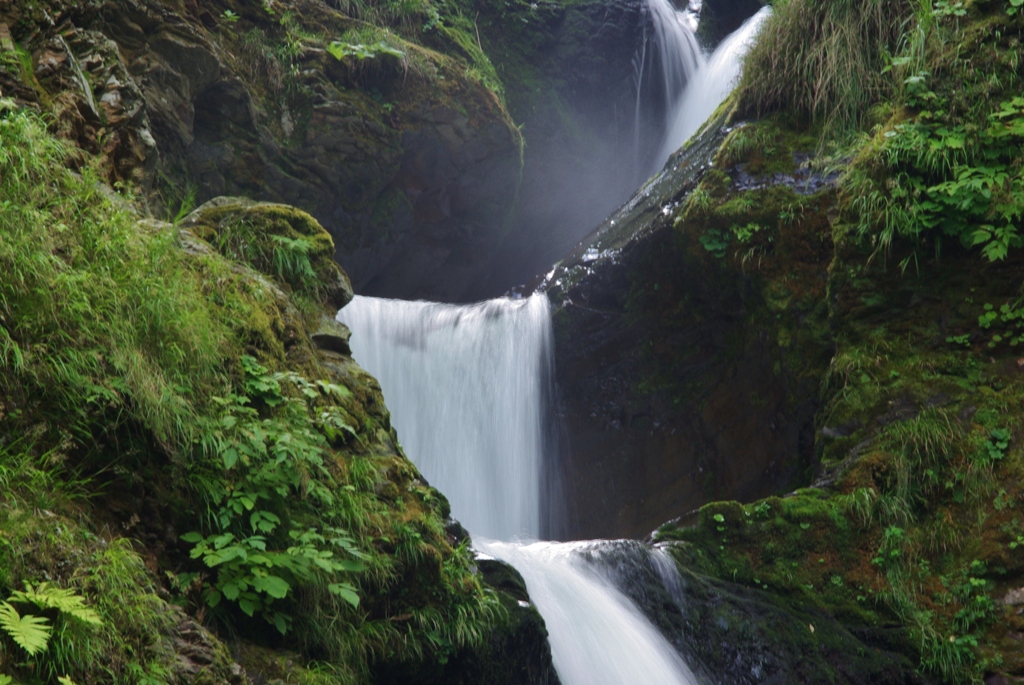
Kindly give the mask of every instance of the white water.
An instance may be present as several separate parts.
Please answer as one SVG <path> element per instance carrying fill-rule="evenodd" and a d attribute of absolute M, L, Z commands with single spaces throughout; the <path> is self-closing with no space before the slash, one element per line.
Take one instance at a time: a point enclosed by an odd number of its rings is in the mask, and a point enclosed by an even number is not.
<path fill-rule="evenodd" d="M 379 380 L 403 449 L 430 482 L 448 497 L 455 517 L 474 533 L 491 538 L 540 537 L 540 474 L 544 443 L 543 405 L 551 353 L 551 325 L 547 297 L 537 295 L 523 300 L 497 299 L 466 306 L 357 297 L 336 316 L 353 331 L 351 343 L 354 358 Z"/>
<path fill-rule="evenodd" d="M 588 543 L 563 543 L 537 542 L 529 544 L 478 541 L 477 545 L 486 552 L 510 563 L 518 569 L 526 581 L 530 597 L 544 618 L 548 630 L 554 664 L 563 685 L 696 685 L 697 680 L 669 643 L 623 594 L 577 557 L 577 551 Z"/>
<path fill-rule="evenodd" d="M 536 295 L 524 300 L 500 299 L 464 306 L 357 297 L 336 317 L 352 329 L 351 345 L 355 359 L 379 380 L 396 429 L 407 453 L 429 480 L 450 498 L 453 514 L 474 534 L 477 547 L 512 564 L 524 575 L 530 595 L 547 624 L 554 664 L 563 685 L 693 685 L 697 682 L 673 648 L 627 598 L 577 554 L 586 543 L 490 542 L 484 538 L 538 537 L 539 503 L 545 385 L 550 363 L 551 328 L 547 296 Z"/>
<path fill-rule="evenodd" d="M 650 119 L 644 116 L 642 110 L 645 102 L 665 112 L 662 128 L 671 126 L 673 114 L 683 96 L 685 90 L 693 75 L 701 69 L 705 60 L 695 36 L 696 22 L 693 12 L 686 10 L 677 10 L 670 0 L 647 0 L 646 9 L 650 15 L 653 28 L 653 36 L 644 35 L 642 43 L 633 61 L 637 95 L 635 117 L 637 129 L 635 145 L 637 152 L 641 153 L 641 127 Z M 658 94 L 660 102 L 650 103 L 652 90 Z M 660 169 L 665 160 L 659 158 L 657 166 L 653 170 Z M 652 78 L 658 79 L 658 83 L 649 83 Z M 643 169 L 645 179 L 650 170 Z"/>
<path fill-rule="evenodd" d="M 734 88 L 741 71 L 743 59 L 762 23 L 772 12 L 767 5 L 751 17 L 738 29 L 725 38 L 707 61 L 703 61 L 700 67 L 687 81 L 686 87 L 679 93 L 676 105 L 670 109 L 672 118 L 666 129 L 665 138 L 659 155 L 657 168 L 661 168 L 670 155 L 682 146 L 714 112 Z"/>

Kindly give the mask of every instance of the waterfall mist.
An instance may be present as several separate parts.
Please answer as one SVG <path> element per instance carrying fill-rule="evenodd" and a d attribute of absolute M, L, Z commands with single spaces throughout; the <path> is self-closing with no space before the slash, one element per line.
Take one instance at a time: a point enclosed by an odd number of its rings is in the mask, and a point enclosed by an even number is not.
<path fill-rule="evenodd" d="M 677 10 L 669 0 L 645 0 L 615 6 L 620 14 L 599 25 L 599 34 L 588 40 L 586 50 L 604 50 L 605 55 L 575 54 L 557 78 L 564 84 L 551 90 L 525 119 L 523 130 L 527 140 L 517 213 L 511 218 L 508 237 L 476 291 L 479 297 L 494 297 L 544 271 L 565 254 L 620 205 L 658 168 L 657 160 L 672 113 L 691 73 L 704 61 L 694 34 L 697 19 L 690 9 Z M 614 41 L 604 34 L 615 33 Z"/>

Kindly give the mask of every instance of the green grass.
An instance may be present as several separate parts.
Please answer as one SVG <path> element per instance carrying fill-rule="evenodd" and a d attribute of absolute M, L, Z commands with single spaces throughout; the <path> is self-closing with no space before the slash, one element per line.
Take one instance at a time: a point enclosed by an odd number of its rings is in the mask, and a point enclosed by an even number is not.
<path fill-rule="evenodd" d="M 0 195 L 5 209 L 0 214 L 0 268 L 7 275 L 0 284 L 0 322 L 5 351 L 0 390 L 16 408 L 25 409 L 41 402 L 53 403 L 47 412 L 62 419 L 61 426 L 45 426 L 47 435 L 62 431 L 76 437 L 87 432 L 91 418 L 112 408 L 151 427 L 158 439 L 177 446 L 191 441 L 190 429 L 205 391 L 224 385 L 223 354 L 228 347 L 228 328 L 214 318 L 194 269 L 190 269 L 172 231 L 141 232 L 126 201 L 110 197 L 97 174 L 86 167 L 79 176 L 62 167 L 70 151 L 49 135 L 36 117 L 24 112 L 9 112 L 0 119 Z"/>
<path fill-rule="evenodd" d="M 825 137 L 841 135 L 863 123 L 870 106 L 895 92 L 894 80 L 883 75 L 887 55 L 895 52 L 907 30 L 911 27 L 915 8 L 911 0 L 785 0 L 773 4 L 773 14 L 765 22 L 758 38 L 747 55 L 739 87 L 742 108 L 757 116 L 784 109 L 822 125 Z"/>

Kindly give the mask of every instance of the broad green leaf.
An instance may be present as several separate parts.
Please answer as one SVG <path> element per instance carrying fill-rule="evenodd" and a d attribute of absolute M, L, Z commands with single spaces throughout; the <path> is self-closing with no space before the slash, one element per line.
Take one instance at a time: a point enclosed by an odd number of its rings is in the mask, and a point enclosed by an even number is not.
<path fill-rule="evenodd" d="M 282 599 L 287 596 L 291 586 L 283 579 L 277 576 L 270 575 L 264 578 L 257 578 L 253 586 L 258 590 L 263 592 L 276 599 Z"/>
<path fill-rule="evenodd" d="M 348 583 L 338 583 L 328 585 L 328 590 L 334 594 L 340 597 L 354 607 L 358 607 L 360 599 L 356 591 L 355 587 Z"/>
<path fill-rule="evenodd" d="M 239 607 L 247 616 L 252 617 L 257 607 L 257 605 L 252 601 L 248 599 L 243 598 L 238 601 Z"/>
<path fill-rule="evenodd" d="M 278 612 L 274 616 L 274 625 L 282 635 L 286 634 L 290 623 L 290 617 L 282 613 Z M 4 685 L 1 682 L 0 685 Z"/>
<path fill-rule="evenodd" d="M 229 600 L 234 601 L 238 599 L 240 592 L 238 585 L 233 582 L 227 582 L 222 585 L 221 590 L 225 598 Z"/>
<path fill-rule="evenodd" d="M 340 560 L 337 564 L 340 570 L 352 572 L 360 572 L 366 570 L 366 565 L 360 561 L 356 560 L 347 560 Z"/>

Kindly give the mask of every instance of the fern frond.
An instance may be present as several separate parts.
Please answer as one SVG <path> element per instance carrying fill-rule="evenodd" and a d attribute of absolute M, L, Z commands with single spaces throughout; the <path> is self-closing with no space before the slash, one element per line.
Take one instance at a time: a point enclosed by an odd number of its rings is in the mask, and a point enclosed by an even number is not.
<path fill-rule="evenodd" d="M 25 591 L 16 591 L 8 598 L 11 602 L 30 603 L 41 609 L 54 609 L 83 622 L 94 625 L 102 625 L 102 620 L 96 611 L 86 605 L 84 598 L 76 594 L 73 590 L 55 587 L 45 582 L 34 587 L 27 582 Z"/>
<path fill-rule="evenodd" d="M 6 602 L 0 602 L 0 627 L 20 646 L 31 656 L 43 651 L 47 648 L 51 632 L 48 620 L 44 617 L 28 614 L 22 617 L 15 608 Z"/>

